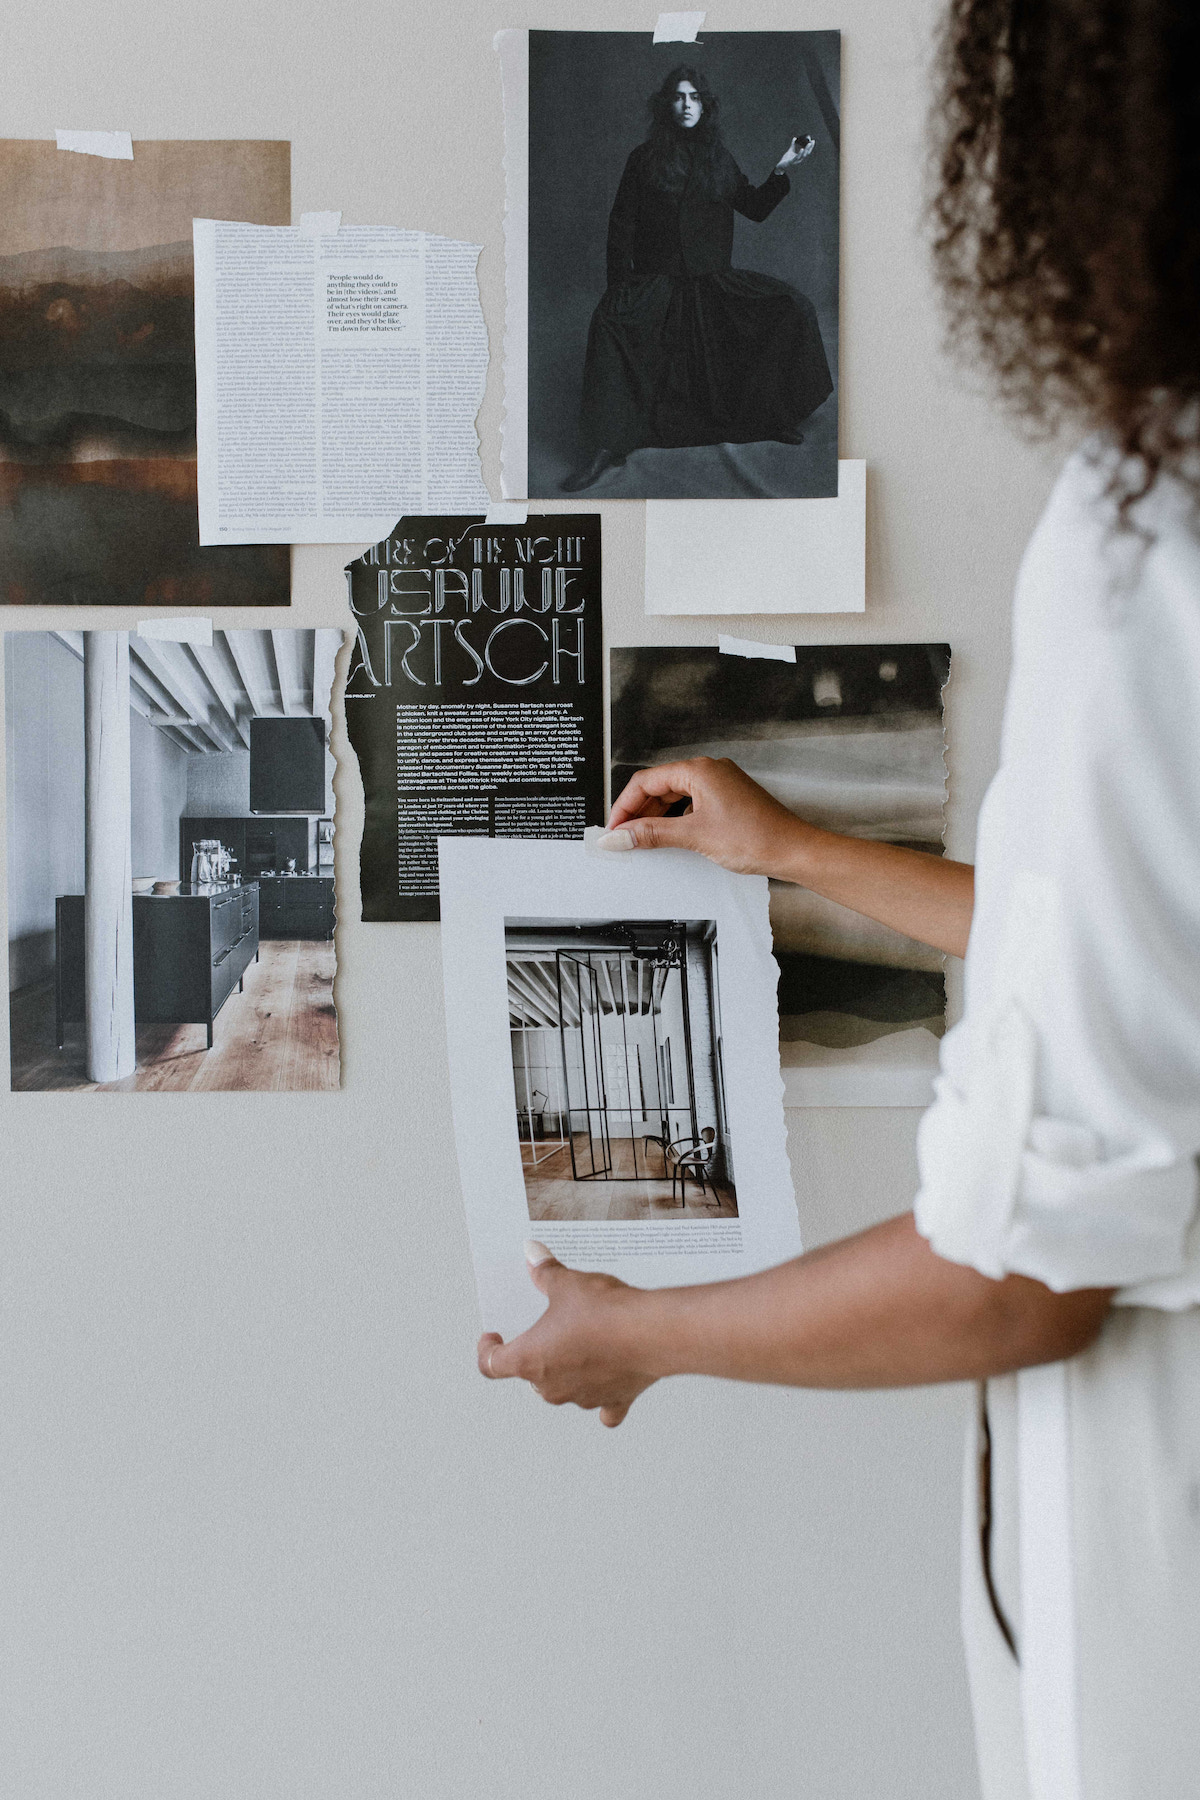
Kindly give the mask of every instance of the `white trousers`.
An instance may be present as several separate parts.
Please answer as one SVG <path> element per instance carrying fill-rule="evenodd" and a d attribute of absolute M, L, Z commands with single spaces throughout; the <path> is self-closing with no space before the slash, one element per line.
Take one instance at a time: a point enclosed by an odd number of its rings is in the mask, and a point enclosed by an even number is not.
<path fill-rule="evenodd" d="M 1151 1308 L 1114 1307 L 1095 1345 L 1070 1362 L 991 1381 L 969 1432 L 963 1528 L 963 1624 L 984 1800 L 1177 1800 L 1200 1791 L 1200 1307 L 1174 1313 Z M 982 1454 L 990 1435 L 990 1472 Z"/>

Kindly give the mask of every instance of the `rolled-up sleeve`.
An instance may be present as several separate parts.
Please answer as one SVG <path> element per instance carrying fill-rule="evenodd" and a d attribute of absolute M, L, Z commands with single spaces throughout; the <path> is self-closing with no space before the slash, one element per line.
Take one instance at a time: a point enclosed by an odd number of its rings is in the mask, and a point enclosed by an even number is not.
<path fill-rule="evenodd" d="M 1195 1254 L 1189 1241 L 1197 1206 L 1197 1169 L 1194 1155 L 1153 1130 L 1124 1150 L 1109 1150 L 1095 1129 L 1076 1120 L 1053 1117 L 1034 1111 L 1038 1047 L 1036 1030 L 1016 1004 L 994 1027 L 991 1044 L 973 1072 L 980 1088 L 973 1104 L 948 1072 L 937 1077 L 935 1101 L 922 1120 L 917 1141 L 921 1182 L 915 1208 L 918 1227 L 938 1253 L 997 1279 L 1010 1272 L 1033 1276 L 1058 1292 L 1084 1287 L 1130 1288 L 1186 1274 Z"/>
<path fill-rule="evenodd" d="M 1057 1290 L 1113 1286 L 1124 1301 L 1172 1306 L 1200 1303 L 1197 1155 L 1200 1150 L 1200 586 L 1200 552 L 1192 528 L 1161 529 L 1118 616 L 1078 599 L 1057 629 L 1045 617 L 1076 577 L 1052 503 L 1050 545 L 1034 543 L 1025 604 L 1035 615 L 1018 639 L 1001 771 L 980 815 L 977 901 L 969 955 L 965 1016 L 944 1041 L 935 1098 L 919 1129 L 916 1223 L 938 1253 L 995 1277 L 1023 1273 Z"/>

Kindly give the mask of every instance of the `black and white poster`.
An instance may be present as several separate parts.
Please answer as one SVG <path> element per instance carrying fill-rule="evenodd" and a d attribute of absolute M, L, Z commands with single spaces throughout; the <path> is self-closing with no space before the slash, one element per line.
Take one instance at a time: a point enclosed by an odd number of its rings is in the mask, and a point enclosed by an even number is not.
<path fill-rule="evenodd" d="M 373 922 L 439 918 L 437 837 L 574 838 L 604 817 L 603 706 L 600 516 L 584 514 L 532 516 L 522 525 L 488 526 L 481 517 L 402 517 L 391 535 L 348 566 L 350 601 L 358 630 L 345 689 L 347 731 L 362 772 L 366 812 L 361 852 L 362 917 Z"/>
<path fill-rule="evenodd" d="M 509 180 L 509 321 L 504 472 L 506 493 L 546 498 L 584 492 L 604 498 L 831 497 L 837 494 L 837 391 L 840 39 L 839 32 L 707 32 L 694 44 L 653 44 L 649 33 L 533 31 L 502 36 Z"/>
<path fill-rule="evenodd" d="M 793 663 L 723 654 L 714 647 L 614 649 L 611 653 L 611 780 L 614 799 L 638 768 L 705 755 L 730 758 L 796 814 L 827 830 L 941 854 L 946 790 L 942 704 L 951 658 L 946 644 L 797 646 Z M 790 1104 L 920 1104 L 927 1098 L 945 1024 L 946 991 L 941 953 L 796 885 L 771 883 L 771 923 L 779 982 L 780 1031 Z"/>

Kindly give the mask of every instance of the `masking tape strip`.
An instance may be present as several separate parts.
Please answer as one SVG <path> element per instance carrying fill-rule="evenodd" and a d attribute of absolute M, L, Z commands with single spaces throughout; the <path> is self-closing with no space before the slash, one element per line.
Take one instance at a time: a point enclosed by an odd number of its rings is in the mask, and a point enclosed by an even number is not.
<path fill-rule="evenodd" d="M 56 129 L 55 134 L 57 148 L 61 151 L 67 151 L 119 160 L 133 160 L 132 138 L 130 132 L 110 131 L 88 131 Z"/>

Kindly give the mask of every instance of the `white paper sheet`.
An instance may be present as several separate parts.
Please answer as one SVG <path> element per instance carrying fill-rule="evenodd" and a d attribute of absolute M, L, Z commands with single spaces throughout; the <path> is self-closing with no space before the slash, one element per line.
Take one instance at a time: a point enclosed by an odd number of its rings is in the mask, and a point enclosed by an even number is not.
<path fill-rule="evenodd" d="M 486 382 L 487 339 L 474 272 L 480 247 L 398 228 L 347 227 L 328 234 L 200 219 L 194 221 L 199 516 L 201 545 L 257 543 L 357 543 L 383 538 L 403 513 L 483 513 L 490 499 L 481 477 L 475 420 Z"/>
<path fill-rule="evenodd" d="M 800 1253 L 800 1235 L 786 1144 L 778 1050 L 777 971 L 771 955 L 765 880 L 731 874 L 691 852 L 636 851 L 604 861 L 585 855 L 582 843 L 477 839 L 439 839 L 443 954 L 451 1090 L 459 1164 L 484 1326 L 507 1336 L 532 1324 L 545 1303 L 528 1278 L 522 1244 L 535 1236 L 573 1266 L 600 1268 L 642 1286 L 655 1287 L 747 1274 Z M 699 982 L 692 989 L 693 1018 L 712 1022 L 709 1063 L 723 1090 L 722 1153 L 728 1143 L 736 1196 L 736 1217 L 695 1195 L 686 1211 L 662 1195 L 662 1184 L 646 1180 L 637 1218 L 612 1218 L 614 1184 L 570 1177 L 554 1184 L 570 1202 L 569 1217 L 531 1216 L 523 1165 L 506 960 L 505 921 L 539 922 L 573 942 L 564 920 L 596 926 L 624 921 L 711 921 L 715 928 L 716 970 L 704 1005 Z M 619 1170 L 639 1129 L 632 1121 L 632 1106 L 653 1114 L 648 1059 L 643 1059 L 637 1093 L 604 1050 L 608 1102 L 624 1087 L 627 1122 L 611 1126 L 612 1166 Z M 629 990 L 616 1009 L 632 1032 L 635 1015 L 646 1023 Z M 676 1057 L 672 1094 L 684 1105 L 682 1059 Z M 528 1127 L 525 1158 L 550 1147 Z M 577 1087 L 567 1094 L 568 1116 L 579 1124 Z M 705 1073 L 698 1052 L 694 1091 L 704 1090 Z M 598 992 L 611 998 L 611 977 L 600 971 Z M 649 1011 L 649 975 L 639 974 L 646 1006 Z M 614 1008 L 605 1000 L 607 1029 L 614 1030 Z"/>
<path fill-rule="evenodd" d="M 839 461 L 839 491 L 836 499 L 649 500 L 646 504 L 645 606 L 646 614 L 716 615 L 825 612 L 861 612 L 865 610 L 866 463 L 860 459 Z"/>

